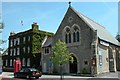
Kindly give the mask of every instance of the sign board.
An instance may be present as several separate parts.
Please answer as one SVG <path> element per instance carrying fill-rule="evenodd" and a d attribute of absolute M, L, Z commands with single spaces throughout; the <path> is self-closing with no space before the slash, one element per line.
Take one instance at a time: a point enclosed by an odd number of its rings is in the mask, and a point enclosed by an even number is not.
<path fill-rule="evenodd" d="M 99 51 L 99 55 L 98 53 L 99 57 L 99 65 L 102 66 L 102 51 Z"/>

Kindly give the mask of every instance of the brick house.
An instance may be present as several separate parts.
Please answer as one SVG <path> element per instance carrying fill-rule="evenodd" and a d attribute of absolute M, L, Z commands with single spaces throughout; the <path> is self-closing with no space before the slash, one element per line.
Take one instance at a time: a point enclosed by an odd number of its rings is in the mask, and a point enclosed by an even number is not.
<path fill-rule="evenodd" d="M 3 66 L 4 70 L 8 70 L 13 71 L 14 61 L 16 58 L 20 58 L 22 65 L 22 67 L 35 67 L 41 70 L 41 52 L 40 47 L 43 40 L 46 35 L 50 36 L 54 34 L 52 33 L 51 33 L 39 30 L 39 27 L 37 23 L 33 23 L 32 25 L 32 29 L 26 30 L 27 31 L 17 33 L 11 32 L 9 38 L 8 54 L 9 55 L 3 55 Z"/>

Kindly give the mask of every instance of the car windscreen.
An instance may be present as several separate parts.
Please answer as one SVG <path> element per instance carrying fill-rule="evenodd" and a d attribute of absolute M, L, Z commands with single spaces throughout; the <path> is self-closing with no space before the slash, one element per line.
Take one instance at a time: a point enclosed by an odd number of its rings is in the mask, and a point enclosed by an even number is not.
<path fill-rule="evenodd" d="M 39 71 L 36 69 L 30 69 L 30 71 Z"/>

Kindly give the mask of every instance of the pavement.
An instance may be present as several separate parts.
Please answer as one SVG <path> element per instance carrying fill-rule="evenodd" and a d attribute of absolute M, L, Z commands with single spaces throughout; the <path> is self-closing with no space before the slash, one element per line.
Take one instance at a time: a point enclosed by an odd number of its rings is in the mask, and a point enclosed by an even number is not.
<path fill-rule="evenodd" d="M 83 76 L 63 76 L 64 80 L 120 80 L 120 72 L 110 72 L 110 73 L 104 73 L 104 74 L 97 75 L 96 77 L 83 77 Z M 14 73 L 13 72 L 2 72 L 2 74 L 0 74 L 0 80 L 21 80 L 21 79 L 16 79 L 16 78 L 14 78 Z M 39 78 L 39 80 L 60 80 L 60 76 L 59 75 L 42 75 L 42 77 Z M 23 79 L 22 80 L 23 80 Z M 26 79 L 25 80 L 26 80 Z"/>

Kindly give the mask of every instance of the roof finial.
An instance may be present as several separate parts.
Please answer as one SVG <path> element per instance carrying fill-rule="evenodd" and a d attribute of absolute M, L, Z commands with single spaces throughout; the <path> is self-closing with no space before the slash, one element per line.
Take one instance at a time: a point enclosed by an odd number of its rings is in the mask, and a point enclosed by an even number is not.
<path fill-rule="evenodd" d="M 69 8 L 71 6 L 71 2 L 69 2 Z"/>

